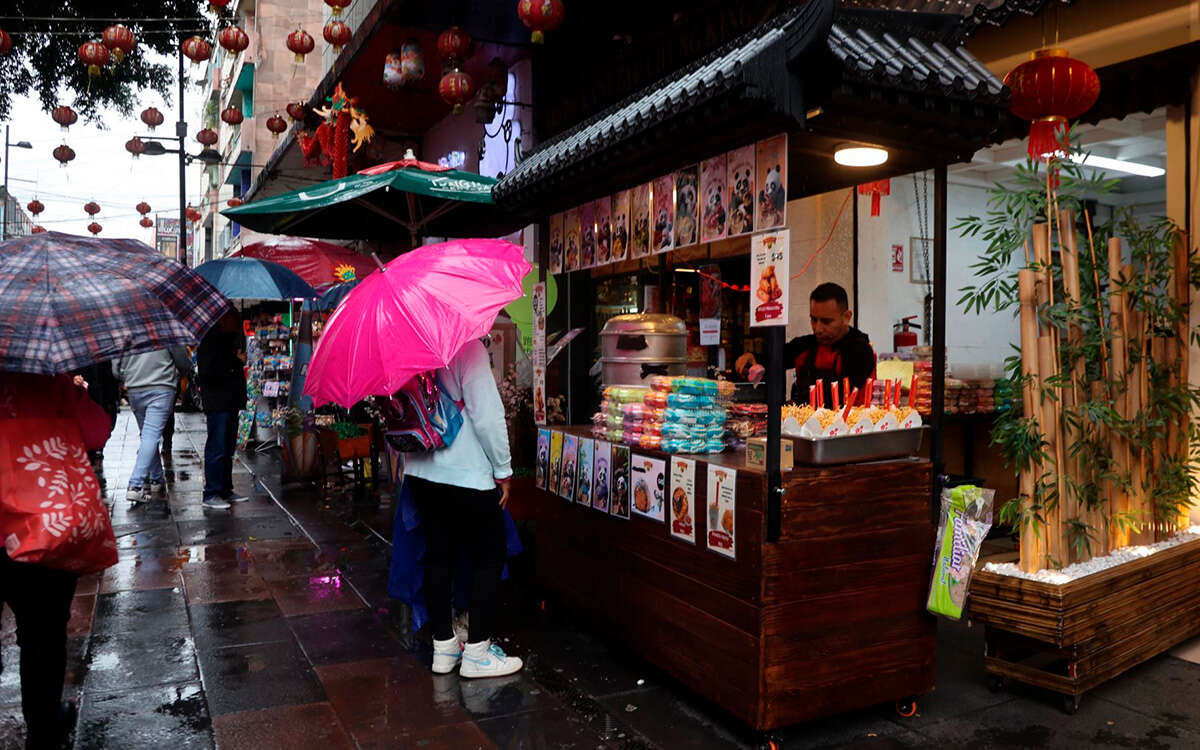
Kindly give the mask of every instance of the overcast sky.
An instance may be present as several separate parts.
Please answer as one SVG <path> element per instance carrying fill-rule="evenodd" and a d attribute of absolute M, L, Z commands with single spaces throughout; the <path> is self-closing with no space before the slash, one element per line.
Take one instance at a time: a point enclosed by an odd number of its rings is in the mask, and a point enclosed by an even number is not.
<path fill-rule="evenodd" d="M 101 237 L 129 237 L 151 242 L 154 230 L 141 228 L 135 206 L 144 199 L 155 211 L 178 217 L 178 162 L 175 154 L 133 159 L 123 146 L 132 136 L 150 134 L 137 115 L 146 107 L 155 106 L 163 112 L 166 121 L 154 131 L 156 135 L 173 136 L 177 110 L 156 93 L 148 90 L 140 96 L 140 105 L 130 119 L 111 111 L 105 119 L 105 129 L 79 121 L 65 133 L 40 106 L 36 97 L 18 97 L 13 99 L 10 142 L 30 141 L 34 149 L 10 148 L 9 179 L 12 194 L 24 208 L 36 196 L 47 208 L 35 221 L 50 230 L 85 235 L 90 221 L 82 206 L 92 199 L 103 209 L 95 219 L 104 227 Z M 188 151 L 197 154 L 201 148 L 194 137 L 200 126 L 203 90 L 189 85 L 186 96 L 189 115 Z M 201 171 L 198 163 L 187 169 L 187 202 L 198 204 Z M 52 155 L 55 148 L 65 142 L 76 151 L 76 159 L 63 169 Z M 194 66 L 188 76 L 193 81 L 200 75 Z"/>

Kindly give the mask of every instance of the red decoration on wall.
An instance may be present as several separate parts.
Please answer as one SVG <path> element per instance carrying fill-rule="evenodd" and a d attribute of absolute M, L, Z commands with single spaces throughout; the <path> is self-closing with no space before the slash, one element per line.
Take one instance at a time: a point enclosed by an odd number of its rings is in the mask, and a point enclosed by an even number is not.
<path fill-rule="evenodd" d="M 11 51 L 13 44 L 11 36 L 1 28 L 0 31 L 0 55 L 8 54 Z"/>
<path fill-rule="evenodd" d="M 1032 120 L 1028 150 L 1031 158 L 1047 161 L 1062 148 L 1070 120 L 1082 116 L 1096 101 L 1100 92 L 1100 81 L 1094 70 L 1084 62 L 1070 57 L 1064 48 L 1045 48 L 1033 52 L 1030 60 L 1016 67 L 1005 76 L 1004 83 L 1012 92 L 1010 110 L 1019 118 Z"/>
<path fill-rule="evenodd" d="M 32 234 L 43 233 L 47 231 L 45 227 L 38 225 L 33 227 Z"/>
<path fill-rule="evenodd" d="M 150 213 L 152 209 L 150 205 L 144 201 L 137 203 L 136 209 L 138 213 L 144 216 Z"/>
<path fill-rule="evenodd" d="M 103 227 L 98 223 L 93 221 L 87 227 L 88 231 L 94 235 L 98 235 L 102 231 Z"/>
<path fill-rule="evenodd" d="M 205 147 L 210 147 L 218 143 L 219 137 L 216 131 L 210 128 L 204 128 L 197 132 L 195 139 Z"/>
<path fill-rule="evenodd" d="M 125 149 L 135 158 L 137 158 L 145 152 L 145 144 L 139 137 L 134 137 L 125 143 Z"/>
<path fill-rule="evenodd" d="M 439 94 L 444 101 L 452 105 L 454 115 L 463 113 L 465 103 L 469 101 L 474 93 L 474 84 L 470 75 L 461 70 L 456 69 L 448 72 L 444 75 L 439 83 Z"/>
<path fill-rule="evenodd" d="M 454 26 L 442 32 L 439 36 L 437 42 L 437 48 L 446 66 L 450 68 L 457 67 L 456 63 L 462 63 L 470 54 L 473 41 L 469 34 L 458 27 Z"/>
<path fill-rule="evenodd" d="M 182 42 L 182 48 L 183 54 L 197 64 L 198 64 L 210 59 L 212 51 L 212 47 L 209 42 L 198 36 L 193 36 Z"/>
<path fill-rule="evenodd" d="M 227 204 L 228 207 L 233 208 L 243 205 L 244 201 L 239 198 L 235 198 L 228 199 Z"/>
<path fill-rule="evenodd" d="M 103 66 L 108 64 L 111 58 L 111 54 L 108 48 L 100 41 L 89 41 L 80 46 L 78 54 L 80 60 L 87 65 L 89 76 L 94 77 L 99 75 Z"/>
<path fill-rule="evenodd" d="M 324 0 L 325 4 L 332 9 L 331 13 L 336 18 L 341 16 L 344 9 L 352 4 L 353 0 Z"/>
<path fill-rule="evenodd" d="M 131 30 L 121 24 L 115 24 L 105 29 L 102 35 L 102 43 L 111 52 L 117 63 L 122 62 L 125 56 L 133 52 L 136 46 L 136 39 Z"/>
<path fill-rule="evenodd" d="M 222 29 L 218 36 L 218 42 L 222 48 L 235 55 L 243 51 L 248 48 L 250 41 L 247 33 L 239 27 L 235 25 Z"/>
<path fill-rule="evenodd" d="M 234 105 L 232 105 L 222 110 L 220 117 L 224 123 L 235 126 L 244 122 L 244 116 L 240 108 Z"/>
<path fill-rule="evenodd" d="M 149 107 L 141 113 L 140 118 L 148 127 L 152 132 L 158 126 L 163 124 L 164 120 L 164 115 L 154 107 Z"/>
<path fill-rule="evenodd" d="M 303 121 L 306 116 L 306 107 L 303 103 L 293 102 L 286 105 L 286 111 L 290 118 L 295 122 Z"/>
<path fill-rule="evenodd" d="M 302 131 L 297 134 L 297 141 L 301 148 L 307 166 L 313 166 L 319 161 L 323 165 L 332 165 L 332 175 L 335 180 L 348 174 L 348 156 L 351 140 L 351 129 L 355 132 L 354 139 L 355 151 L 372 139 L 374 132 L 368 123 L 366 115 L 356 107 L 357 99 L 350 98 L 339 82 L 329 100 L 330 106 L 316 111 L 328 120 L 321 123 L 312 135 Z"/>
<path fill-rule="evenodd" d="M 101 207 L 95 201 L 90 201 L 84 205 L 85 213 L 93 217 L 101 211 Z"/>
<path fill-rule="evenodd" d="M 35 198 L 27 205 L 27 209 L 35 218 L 45 210 L 45 205 Z"/>
<path fill-rule="evenodd" d="M 340 20 L 333 20 L 326 24 L 323 31 L 323 38 L 334 48 L 335 52 L 340 53 L 341 49 L 351 41 L 353 33 L 349 26 Z"/>
<path fill-rule="evenodd" d="M 283 118 L 277 115 L 274 115 L 266 120 L 266 128 L 277 137 L 288 129 L 288 124 Z"/>
<path fill-rule="evenodd" d="M 70 106 L 62 105 L 55 108 L 52 112 L 52 119 L 61 126 L 64 131 L 68 131 L 69 127 L 78 121 L 78 115 Z"/>
<path fill-rule="evenodd" d="M 142 227 L 148 229 L 154 227 L 154 221 L 147 216 L 145 216 L 138 222 Z"/>
<path fill-rule="evenodd" d="M 565 14 L 565 9 L 561 0 L 520 0 L 518 4 L 518 14 L 521 20 L 528 28 L 532 29 L 531 41 L 536 44 L 544 43 L 544 32 L 551 31 L 558 27 L 563 21 Z"/>
<path fill-rule="evenodd" d="M 315 42 L 312 36 L 307 32 L 302 29 L 298 29 L 287 36 L 287 48 L 295 54 L 295 61 L 298 63 L 304 63 L 307 54 L 311 53 L 315 48 Z"/>
<path fill-rule="evenodd" d="M 53 152 L 54 158 L 59 161 L 62 167 L 66 167 L 69 162 L 75 159 L 76 155 L 73 149 L 67 145 L 63 144 L 55 148 Z"/>
<path fill-rule="evenodd" d="M 880 216 L 881 202 L 881 196 L 886 195 L 890 195 L 890 180 L 884 179 L 862 184 L 858 186 L 858 191 L 859 195 L 871 195 L 871 211 L 870 215 L 874 217 Z"/>

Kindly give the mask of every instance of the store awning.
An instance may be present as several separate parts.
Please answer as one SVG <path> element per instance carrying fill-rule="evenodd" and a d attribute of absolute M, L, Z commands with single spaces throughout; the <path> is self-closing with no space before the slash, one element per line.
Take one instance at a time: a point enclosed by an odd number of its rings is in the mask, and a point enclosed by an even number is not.
<path fill-rule="evenodd" d="M 790 147 L 805 169 L 793 169 L 789 193 L 797 196 L 970 158 L 976 150 L 997 141 L 1000 122 L 1007 114 L 1008 93 L 1001 82 L 964 48 L 948 49 L 936 35 L 909 24 L 904 13 L 838 10 L 836 0 L 814 0 L 789 10 L 724 47 L 546 143 L 506 174 L 494 190 L 498 204 L 515 211 L 551 211 L 647 180 L 689 163 L 783 130 L 793 132 Z M 880 173 L 834 169 L 832 147 L 845 140 L 867 140 L 893 149 L 897 156 Z"/>

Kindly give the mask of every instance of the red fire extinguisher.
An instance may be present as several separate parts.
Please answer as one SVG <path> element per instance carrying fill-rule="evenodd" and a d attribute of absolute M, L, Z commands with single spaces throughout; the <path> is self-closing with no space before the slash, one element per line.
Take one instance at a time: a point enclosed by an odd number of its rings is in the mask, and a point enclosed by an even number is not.
<path fill-rule="evenodd" d="M 916 332 L 911 329 L 920 330 L 920 326 L 914 322 L 919 317 L 916 315 L 903 317 L 900 322 L 894 325 L 894 351 L 899 352 L 912 349 L 917 346 L 919 340 Z"/>

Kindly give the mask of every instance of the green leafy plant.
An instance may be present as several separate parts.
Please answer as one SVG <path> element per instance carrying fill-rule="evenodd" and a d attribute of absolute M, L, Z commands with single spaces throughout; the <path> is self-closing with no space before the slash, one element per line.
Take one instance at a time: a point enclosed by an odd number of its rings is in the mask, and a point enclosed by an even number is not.
<path fill-rule="evenodd" d="M 344 440 L 352 439 L 361 436 L 365 434 L 361 426 L 357 423 L 344 421 L 339 421 L 331 424 L 330 429 L 336 434 L 339 439 Z"/>

